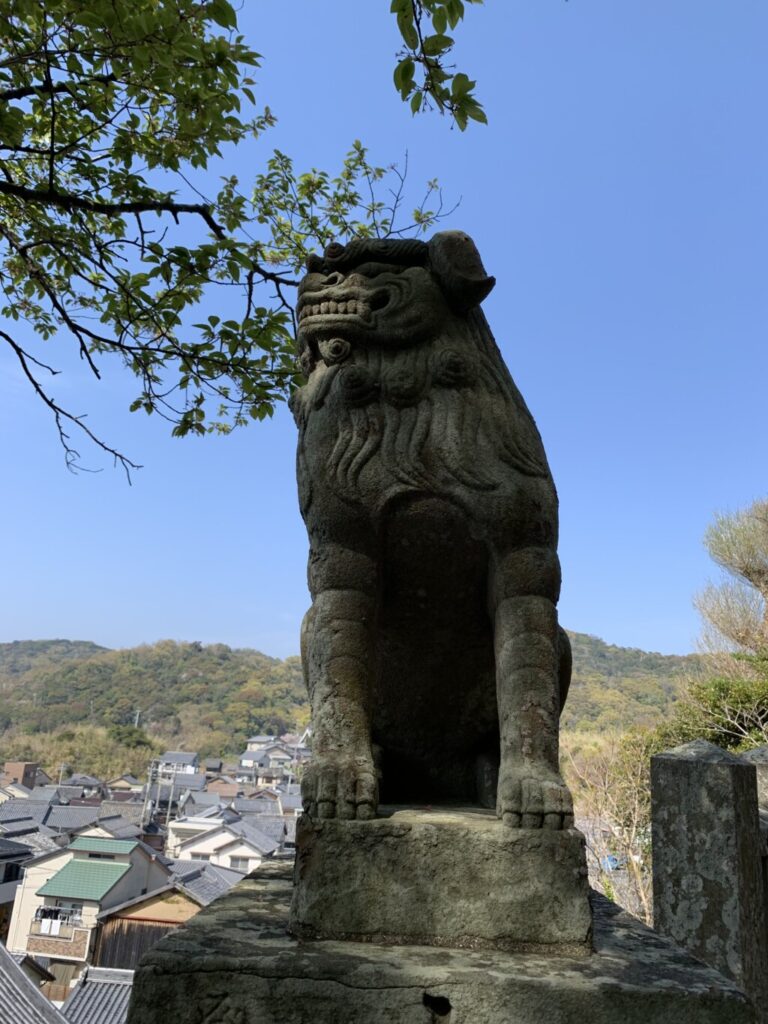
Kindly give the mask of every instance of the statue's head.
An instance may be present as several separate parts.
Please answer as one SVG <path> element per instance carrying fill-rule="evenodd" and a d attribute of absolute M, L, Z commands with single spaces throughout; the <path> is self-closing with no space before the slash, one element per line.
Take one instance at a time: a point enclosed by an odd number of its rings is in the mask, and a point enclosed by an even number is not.
<path fill-rule="evenodd" d="M 322 256 L 312 255 L 307 262 L 307 273 L 300 286 L 297 312 L 300 349 L 309 356 L 309 369 L 319 357 L 328 362 L 334 362 L 334 345 L 341 350 L 345 345 L 372 344 L 393 347 L 413 345 L 444 332 L 448 320 L 462 317 L 482 302 L 494 285 L 495 279 L 486 275 L 475 245 L 465 233 L 455 231 L 437 233 L 428 243 L 419 240 L 357 239 L 346 245 L 332 243 Z"/>

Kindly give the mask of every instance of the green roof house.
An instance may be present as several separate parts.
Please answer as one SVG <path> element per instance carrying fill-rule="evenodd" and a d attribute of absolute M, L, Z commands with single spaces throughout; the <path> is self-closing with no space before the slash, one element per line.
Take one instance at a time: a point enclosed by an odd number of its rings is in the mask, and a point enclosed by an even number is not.
<path fill-rule="evenodd" d="M 80 835 L 65 848 L 45 853 L 27 862 L 25 874 L 16 896 L 7 943 L 10 952 L 35 954 L 49 957 L 52 964 L 76 964 L 73 981 L 92 956 L 99 913 L 167 884 L 170 872 L 166 859 L 141 842 Z"/>

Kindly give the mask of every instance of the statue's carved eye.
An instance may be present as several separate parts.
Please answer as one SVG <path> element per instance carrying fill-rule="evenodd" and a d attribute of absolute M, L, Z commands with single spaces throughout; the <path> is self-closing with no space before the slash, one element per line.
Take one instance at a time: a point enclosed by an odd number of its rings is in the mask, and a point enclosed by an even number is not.
<path fill-rule="evenodd" d="M 398 274 L 403 271 L 403 267 L 390 264 L 374 262 L 367 262 L 353 268 L 350 272 L 365 277 L 375 277 L 383 273 Z"/>

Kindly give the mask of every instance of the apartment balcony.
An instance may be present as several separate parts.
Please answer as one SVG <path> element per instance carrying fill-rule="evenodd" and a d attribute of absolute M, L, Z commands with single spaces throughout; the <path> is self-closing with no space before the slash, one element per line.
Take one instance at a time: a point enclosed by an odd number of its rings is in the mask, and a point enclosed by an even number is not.
<path fill-rule="evenodd" d="M 72 915 L 63 915 L 59 917 L 43 917 L 37 915 L 31 923 L 27 939 L 27 952 L 41 955 L 80 960 L 87 960 L 92 930 L 84 926 L 82 918 Z"/>

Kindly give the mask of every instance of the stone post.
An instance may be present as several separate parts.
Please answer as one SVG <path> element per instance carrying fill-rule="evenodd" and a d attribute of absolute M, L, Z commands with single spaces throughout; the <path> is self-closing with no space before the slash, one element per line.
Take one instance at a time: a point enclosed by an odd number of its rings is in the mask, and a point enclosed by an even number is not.
<path fill-rule="evenodd" d="M 768 1018 L 768 955 L 755 767 L 709 742 L 697 740 L 651 758 L 654 928 L 735 981 L 753 1001 L 761 1021 Z"/>
<path fill-rule="evenodd" d="M 757 798 L 759 807 L 763 810 L 768 810 L 768 745 L 764 745 L 746 752 L 740 756 L 743 761 L 754 764 L 757 775 Z"/>
<path fill-rule="evenodd" d="M 757 794 L 760 826 L 763 882 L 766 922 L 766 930 L 768 934 L 768 744 L 753 749 L 741 755 L 742 760 L 755 766 L 757 779 Z"/>

